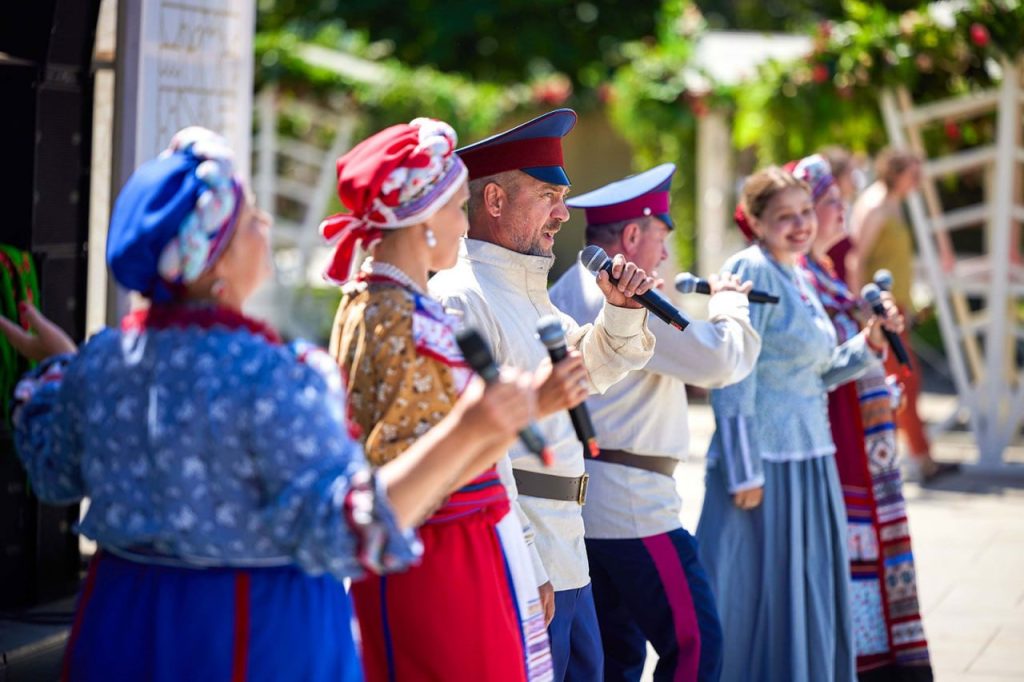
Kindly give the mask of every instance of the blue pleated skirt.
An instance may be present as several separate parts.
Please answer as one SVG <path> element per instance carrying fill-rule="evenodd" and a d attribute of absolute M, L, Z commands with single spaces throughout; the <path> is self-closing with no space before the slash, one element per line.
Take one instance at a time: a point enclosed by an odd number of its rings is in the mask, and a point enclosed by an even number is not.
<path fill-rule="evenodd" d="M 720 612 L 724 643 L 723 682 L 852 682 L 856 680 L 849 601 L 848 568 L 844 503 L 833 456 L 798 461 L 764 463 L 766 481 L 763 504 L 751 511 L 737 509 L 727 488 L 724 468 L 711 463 L 706 473 L 706 494 L 697 533 L 701 559 L 707 571 Z"/>
<path fill-rule="evenodd" d="M 136 563 L 102 551 L 94 557 L 79 603 L 65 655 L 63 680 L 75 681 L 145 680 L 158 681 L 307 681 L 358 682 L 363 678 L 353 640 L 350 602 L 342 584 L 330 576 L 312 577 L 295 567 L 246 569 L 224 568 L 197 569 Z"/>

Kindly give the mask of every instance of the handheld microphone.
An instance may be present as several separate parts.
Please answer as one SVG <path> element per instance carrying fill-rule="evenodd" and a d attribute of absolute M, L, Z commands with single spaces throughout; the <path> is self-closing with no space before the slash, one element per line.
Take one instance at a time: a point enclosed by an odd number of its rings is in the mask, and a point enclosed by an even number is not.
<path fill-rule="evenodd" d="M 688 272 L 678 274 L 675 280 L 675 286 L 676 290 L 683 294 L 696 293 L 707 295 L 711 295 L 710 283 L 706 280 L 700 278 Z M 766 303 L 775 304 L 779 303 L 779 297 L 763 291 L 755 290 L 751 290 L 747 295 L 748 300 L 753 303 Z"/>
<path fill-rule="evenodd" d="M 456 334 L 456 341 L 466 361 L 481 377 L 487 384 L 491 384 L 498 380 L 499 371 L 489 347 L 481 335 L 474 329 L 464 329 Z M 553 462 L 553 454 L 544 441 L 543 437 L 535 424 L 531 422 L 523 429 L 518 434 L 521 441 L 530 452 L 540 457 L 545 466 L 551 466 Z"/>
<path fill-rule="evenodd" d="M 884 319 L 886 312 L 883 304 L 881 300 L 881 292 L 878 286 L 874 284 L 867 284 L 862 288 L 861 297 L 870 304 L 875 315 Z M 887 329 L 883 328 L 883 332 L 891 348 L 900 364 L 905 366 L 909 366 L 909 357 L 905 348 L 899 336 L 895 333 Z"/>
<path fill-rule="evenodd" d="M 555 315 L 548 315 L 537 321 L 537 332 L 541 341 L 548 351 L 552 364 L 556 364 L 568 356 L 568 351 L 561 319 Z M 587 406 L 584 402 L 568 410 L 576 434 L 581 443 L 586 447 L 591 457 L 595 458 L 599 456 L 599 447 L 597 443 L 595 430 Z"/>
<path fill-rule="evenodd" d="M 688 326 L 689 322 L 669 300 L 656 290 L 652 289 L 642 294 L 636 294 L 631 297 L 651 313 L 666 323 L 682 331 Z M 594 245 L 588 245 L 581 254 L 581 263 L 596 276 L 602 270 L 608 272 L 610 280 L 613 284 L 618 284 L 618 279 L 611 274 L 612 261 L 601 247 Z"/>
<path fill-rule="evenodd" d="M 893 284 L 893 274 L 887 269 L 879 269 L 874 273 L 873 280 L 880 290 L 886 292 L 891 292 Z"/>

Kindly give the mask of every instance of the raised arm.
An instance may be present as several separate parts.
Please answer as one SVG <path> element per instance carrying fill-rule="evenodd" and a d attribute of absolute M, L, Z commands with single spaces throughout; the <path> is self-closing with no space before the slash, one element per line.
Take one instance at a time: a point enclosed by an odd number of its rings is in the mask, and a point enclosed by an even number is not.
<path fill-rule="evenodd" d="M 738 291 L 721 291 L 712 296 L 708 303 L 709 321 L 692 321 L 685 331 L 681 332 L 656 319 L 649 320 L 649 325 L 657 340 L 654 355 L 646 366 L 647 370 L 676 378 L 686 383 L 714 388 L 734 383 L 743 379 L 752 372 L 761 348 L 761 338 L 751 325 L 749 306 L 745 293 Z"/>

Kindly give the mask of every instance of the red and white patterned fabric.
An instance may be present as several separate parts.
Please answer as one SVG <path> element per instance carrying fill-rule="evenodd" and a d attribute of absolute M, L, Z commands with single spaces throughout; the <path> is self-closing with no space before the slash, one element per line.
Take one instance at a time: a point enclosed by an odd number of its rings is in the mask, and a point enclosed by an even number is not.
<path fill-rule="evenodd" d="M 439 210 L 454 194 L 467 176 L 466 166 L 454 152 L 457 142 L 456 132 L 446 123 L 430 118 L 417 118 L 410 123 L 391 126 L 365 140 L 337 160 L 337 188 L 339 199 L 349 212 L 330 216 L 320 224 L 320 233 L 329 243 L 337 245 L 334 257 L 325 274 L 327 280 L 340 284 L 349 279 L 356 245 L 368 248 L 381 238 L 381 230 L 402 228 L 423 222 Z"/>

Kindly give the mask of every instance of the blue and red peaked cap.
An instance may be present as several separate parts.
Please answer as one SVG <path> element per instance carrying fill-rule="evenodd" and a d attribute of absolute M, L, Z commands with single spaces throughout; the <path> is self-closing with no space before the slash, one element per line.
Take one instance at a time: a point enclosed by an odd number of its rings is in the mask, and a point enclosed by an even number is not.
<path fill-rule="evenodd" d="M 670 204 L 670 185 L 676 166 L 671 163 L 665 163 L 641 173 L 608 184 L 585 194 L 572 197 L 565 202 L 568 207 L 584 209 L 587 223 L 591 225 L 600 225 L 650 216 L 654 216 L 665 222 L 670 229 L 674 229 L 674 224 L 669 214 Z"/>
<path fill-rule="evenodd" d="M 559 185 L 569 185 L 570 181 L 563 167 L 562 139 L 575 125 L 578 116 L 572 109 L 564 108 L 549 112 L 511 129 L 456 150 L 469 170 L 469 181 L 511 170 L 520 170 L 543 182 Z"/>

